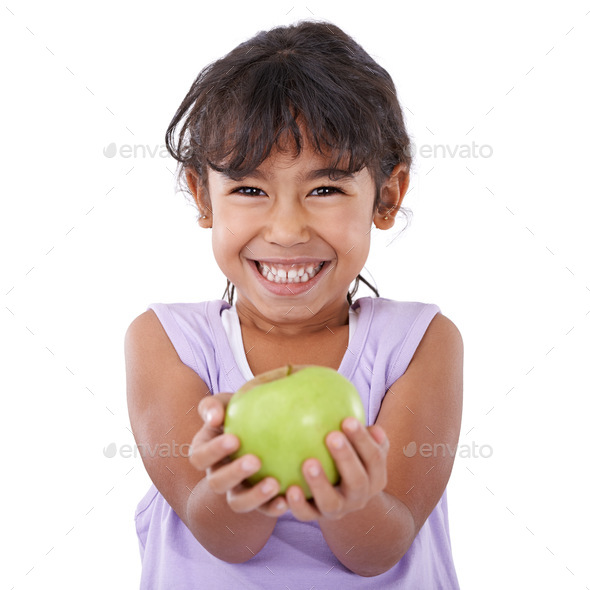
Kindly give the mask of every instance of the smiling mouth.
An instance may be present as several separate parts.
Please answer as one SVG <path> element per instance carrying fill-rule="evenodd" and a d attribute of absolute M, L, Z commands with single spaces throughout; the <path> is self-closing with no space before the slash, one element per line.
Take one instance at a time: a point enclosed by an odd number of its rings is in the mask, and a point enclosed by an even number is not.
<path fill-rule="evenodd" d="M 272 282 L 280 284 L 303 283 L 308 281 L 318 274 L 325 264 L 326 260 L 315 266 L 312 264 L 299 264 L 287 265 L 255 261 L 258 271 L 263 277 Z"/>

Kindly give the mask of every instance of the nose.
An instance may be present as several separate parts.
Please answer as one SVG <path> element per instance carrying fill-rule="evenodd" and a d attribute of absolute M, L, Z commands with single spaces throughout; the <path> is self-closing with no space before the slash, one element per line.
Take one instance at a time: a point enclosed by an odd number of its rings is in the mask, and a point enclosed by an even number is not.
<path fill-rule="evenodd" d="M 297 201 L 292 201 L 277 199 L 269 215 L 265 230 L 264 237 L 267 242 L 277 244 L 286 248 L 309 241 L 310 237 L 308 214 L 302 204 Z"/>

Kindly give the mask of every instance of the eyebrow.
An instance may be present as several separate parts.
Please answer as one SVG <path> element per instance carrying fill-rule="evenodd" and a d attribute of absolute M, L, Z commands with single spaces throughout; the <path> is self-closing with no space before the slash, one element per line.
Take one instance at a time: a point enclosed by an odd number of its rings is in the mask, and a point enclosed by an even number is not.
<path fill-rule="evenodd" d="M 324 178 L 341 181 L 351 180 L 355 177 L 355 173 L 342 169 L 328 167 L 309 171 L 307 174 L 300 175 L 297 180 L 302 182 Z M 211 168 L 221 174 L 226 178 L 233 181 L 239 181 L 245 178 L 251 178 L 263 180 L 269 180 L 267 176 L 257 168 L 250 173 L 243 176 L 236 176 L 228 169 L 215 166 L 210 163 Z"/>
<path fill-rule="evenodd" d="M 304 180 L 314 180 L 327 177 L 333 180 L 350 180 L 355 177 L 355 173 L 346 170 L 334 168 L 322 168 L 324 169 L 311 170 L 308 174 L 304 176 Z"/>

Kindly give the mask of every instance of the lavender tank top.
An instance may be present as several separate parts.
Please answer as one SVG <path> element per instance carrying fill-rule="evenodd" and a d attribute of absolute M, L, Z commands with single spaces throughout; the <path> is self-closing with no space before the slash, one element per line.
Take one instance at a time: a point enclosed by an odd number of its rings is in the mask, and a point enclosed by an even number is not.
<path fill-rule="evenodd" d="M 279 518 L 268 542 L 258 554 L 245 563 L 231 564 L 214 557 L 197 541 L 153 484 L 136 508 L 135 519 L 142 563 L 141 590 L 244 590 L 287 589 L 294 590 L 353 589 L 454 590 L 459 588 L 452 556 L 449 531 L 446 490 L 402 559 L 389 571 L 374 577 L 362 577 L 345 568 L 332 553 L 316 522 L 300 522 L 288 513 Z M 352 307 L 356 317 L 355 328 L 338 371 L 354 383 L 363 401 L 369 426 L 375 423 L 385 392 L 406 370 L 430 322 L 440 309 L 434 304 L 365 297 L 357 300 Z M 197 303 L 154 303 L 147 307 L 155 312 L 182 362 L 197 373 L 213 393 L 234 392 L 253 375 L 245 375 L 245 354 L 242 346 L 237 359 L 228 336 L 228 318 L 221 319 L 230 304 L 222 299 Z"/>

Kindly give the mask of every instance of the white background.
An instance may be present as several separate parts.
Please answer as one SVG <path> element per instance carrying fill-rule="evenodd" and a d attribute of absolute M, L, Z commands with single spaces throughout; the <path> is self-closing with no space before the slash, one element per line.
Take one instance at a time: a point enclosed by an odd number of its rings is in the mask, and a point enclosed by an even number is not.
<path fill-rule="evenodd" d="M 0 588 L 136 588 L 141 565 L 133 520 L 134 508 L 150 483 L 139 458 L 124 458 L 120 446 L 133 444 L 126 407 L 123 338 L 127 325 L 151 303 L 221 299 L 225 283 L 210 250 L 210 233 L 196 225 L 196 212 L 174 188 L 175 161 L 162 155 L 165 129 L 200 69 L 262 29 L 307 18 L 326 19 L 343 28 L 392 74 L 417 152 L 411 190 L 403 204 L 414 212 L 410 226 L 399 235 L 404 217 L 388 233 L 375 232 L 365 274 L 388 299 L 436 302 L 461 330 L 465 347 L 465 383 L 461 449 L 448 488 L 450 524 L 455 561 L 462 589 L 539 588 L 582 589 L 590 587 L 588 528 L 588 447 L 590 298 L 588 177 L 590 2 L 453 2 L 356 3 L 349 8 L 338 2 L 210 3 L 81 2 L 9 0 L 0 10 L 2 164 L 0 314 L 3 549 Z M 114 142 L 117 152 L 109 159 L 102 151 Z M 118 449 L 113 458 L 105 457 L 104 448 Z"/>

